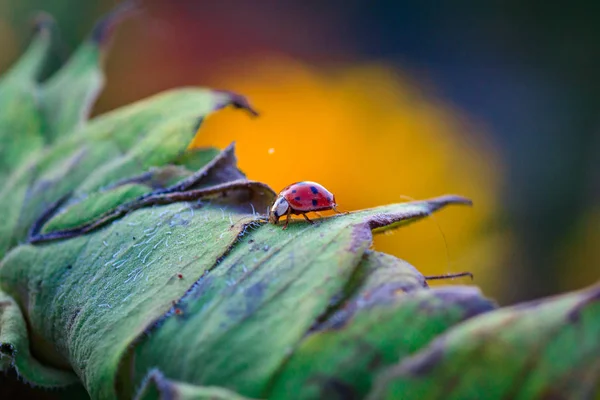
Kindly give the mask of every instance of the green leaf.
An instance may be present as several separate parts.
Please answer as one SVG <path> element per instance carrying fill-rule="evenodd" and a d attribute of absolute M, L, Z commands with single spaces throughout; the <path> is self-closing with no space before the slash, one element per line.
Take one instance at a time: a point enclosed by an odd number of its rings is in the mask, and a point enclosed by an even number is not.
<path fill-rule="evenodd" d="M 97 24 L 89 38 L 65 65 L 40 87 L 35 80 L 45 64 L 45 57 L 50 45 L 50 20 L 46 18 L 39 19 L 37 36 L 27 52 L 0 82 L 0 197 L 0 215 L 6 216 L 6 222 L 0 225 L 0 258 L 12 247 L 25 240 L 30 227 L 47 209 L 73 191 L 79 196 L 88 195 L 118 181 L 140 175 L 154 168 L 193 161 L 198 154 L 185 158 L 186 149 L 198 130 L 199 122 L 210 113 L 230 105 L 257 114 L 244 97 L 232 92 L 203 89 L 183 89 L 161 94 L 86 122 L 90 108 L 101 86 L 100 60 L 115 26 L 135 9 L 135 2 L 125 1 Z M 78 135 L 69 135 L 76 130 Z"/>
<path fill-rule="evenodd" d="M 76 51 L 65 65 L 42 86 L 41 97 L 44 114 L 48 124 L 48 129 L 46 133 L 49 142 L 54 142 L 59 138 L 73 133 L 79 130 L 85 125 L 94 103 L 104 84 L 104 77 L 100 65 L 112 32 L 117 24 L 134 10 L 134 3 L 130 1 L 125 1 L 112 12 L 97 22 L 89 38 Z"/>
<path fill-rule="evenodd" d="M 144 376 L 146 365 L 155 365 L 166 374 L 195 384 L 225 386 L 250 397 L 261 397 L 272 375 L 314 323 L 316 319 L 326 311 L 333 298 L 341 292 L 359 264 L 372 239 L 371 229 L 401 221 L 414 221 L 448 204 L 461 204 L 465 199 L 449 196 L 422 202 L 398 204 L 325 219 L 313 226 L 304 222 L 293 222 L 285 232 L 279 226 L 267 225 L 248 232 L 229 252 L 226 258 L 200 280 L 175 307 L 181 314 L 167 319 L 150 335 L 137 346 L 132 357 L 132 367 L 124 366 L 128 372 L 131 368 L 137 373 L 128 380 L 138 382 Z M 170 354 L 178 363 L 169 362 L 159 354 Z"/>
<path fill-rule="evenodd" d="M 215 205 L 206 205 L 197 213 L 194 204 L 178 203 L 157 209 L 147 208 L 132 213 L 93 235 L 87 235 L 45 246 L 21 246 L 5 258 L 0 269 L 0 282 L 26 312 L 33 330 L 40 334 L 40 339 L 31 344 L 38 353 L 74 367 L 92 395 L 103 393 L 111 398 L 111 382 L 121 355 L 130 343 L 153 321 L 165 313 L 205 271 L 212 267 L 218 258 L 223 256 L 240 234 L 253 219 L 252 214 L 228 212 L 225 219 L 223 209 Z M 260 200 L 272 201 L 273 192 L 257 193 L 263 189 L 250 186 L 246 190 L 255 200 L 257 208 L 265 206 Z M 212 245 L 200 246 L 195 238 L 209 240 Z M 36 290 L 23 297 L 31 288 Z M 182 279 L 177 278 L 178 273 L 184 274 Z"/>
<path fill-rule="evenodd" d="M 30 242 L 37 242 L 73 237 L 88 232 L 132 211 L 144 207 L 184 200 L 180 196 L 186 196 L 195 200 L 206 199 L 216 196 L 224 197 L 226 193 L 234 191 L 238 188 L 250 188 L 262 185 L 254 182 L 247 181 L 237 167 L 234 152 L 233 144 L 211 160 L 198 171 L 194 173 L 181 171 L 173 176 L 173 166 L 157 169 L 155 173 L 149 172 L 141 176 L 148 183 L 160 186 L 153 191 L 147 186 L 135 183 L 121 184 L 125 182 L 132 182 L 131 178 L 124 181 L 120 181 L 107 190 L 95 193 L 70 207 L 54 217 L 41 229 L 42 234 L 38 235 L 38 224 L 44 223 L 44 219 L 37 223 L 35 228 L 31 231 Z M 166 188 L 160 184 L 162 180 L 168 182 L 178 175 L 185 177 Z M 260 204 L 266 207 L 272 199 L 274 195 L 271 190 L 270 196 Z M 132 178 L 139 181 L 140 176 Z"/>
<path fill-rule="evenodd" d="M 2 85 L 17 85 L 30 86 L 38 81 L 42 72 L 46 65 L 47 57 L 51 47 L 52 31 L 54 27 L 54 22 L 52 18 L 45 14 L 39 14 L 34 22 L 34 37 L 26 52 L 20 58 L 3 76 L 1 81 Z"/>
<path fill-rule="evenodd" d="M 179 158 L 174 162 L 178 165 L 180 165 L 188 169 L 188 170 L 195 171 L 200 169 L 210 161 L 216 157 L 220 152 L 218 149 L 210 147 L 211 148 L 195 148 L 189 149 Z"/>
<path fill-rule="evenodd" d="M 144 185 L 138 184 L 123 184 L 111 190 L 94 193 L 54 217 L 43 227 L 42 232 L 46 234 L 53 231 L 77 228 L 91 221 L 116 208 L 122 204 L 135 199 L 151 192 L 150 188 Z"/>
<path fill-rule="evenodd" d="M 431 343 L 427 348 L 406 359 L 382 374 L 369 398 L 374 399 L 479 399 L 484 393 L 486 399 L 527 399 L 544 398 L 579 399 L 590 398 L 596 393 L 600 371 L 600 287 L 595 286 L 581 291 L 503 309 L 474 318 L 451 329 Z"/>
<path fill-rule="evenodd" d="M 418 350 L 451 326 L 480 313 L 493 309 L 494 305 L 482 297 L 478 290 L 470 287 L 450 287 L 422 291 L 426 279 L 408 263 L 391 256 L 374 252 L 367 252 L 358 268 L 367 277 L 357 292 L 325 321 L 315 327 L 301 343 L 276 377 L 268 397 L 274 399 L 287 399 L 292 392 L 297 399 L 332 398 L 362 398 L 369 392 L 373 377 L 384 368 Z"/>
<path fill-rule="evenodd" d="M 42 149 L 45 143 L 44 136 L 44 121 L 40 111 L 39 96 L 39 90 L 37 80 L 46 62 L 46 57 L 51 44 L 51 20 L 44 18 L 37 21 L 36 28 L 36 36 L 27 51 L 15 65 L 0 79 L 0 187 L 4 187 L 10 173 L 15 170 L 26 160 Z"/>
<path fill-rule="evenodd" d="M 31 303 L 16 293 L 11 293 L 28 313 L 34 331 L 38 331 L 47 341 L 32 342 L 32 346 L 41 354 L 53 355 L 50 346 L 57 346 L 63 361 L 73 365 L 93 396 L 112 397 L 111 382 L 120 357 L 129 344 L 155 319 L 163 315 L 201 274 L 213 265 L 216 259 L 223 255 L 245 226 L 244 220 L 231 230 L 229 220 L 221 220 L 218 208 L 204 213 L 212 221 L 206 224 L 194 220 L 190 206 L 177 204 L 166 208 L 160 219 L 153 209 L 140 210 L 117 222 L 101 233 L 37 248 L 26 246 L 19 247 L 6 258 L 0 271 L 2 284 L 9 291 L 13 289 L 26 290 L 30 284 L 43 288 Z M 214 230 L 219 226 L 227 233 L 219 238 L 219 245 L 202 248 L 183 240 L 187 235 L 198 236 L 197 229 Z M 178 280 L 177 273 L 182 273 L 185 278 Z M 51 265 L 44 264 L 43 259 L 48 259 Z"/>
<path fill-rule="evenodd" d="M 169 399 L 188 400 L 243 400 L 248 398 L 240 396 L 226 389 L 218 387 L 205 387 L 192 385 L 167 379 L 159 370 L 155 369 L 149 372 L 135 398 L 135 400 L 165 400 Z"/>
<path fill-rule="evenodd" d="M 28 230 L 44 211 L 66 195 L 74 191 L 80 194 L 88 194 L 123 179 L 139 175 L 154 168 L 176 163 L 185 153 L 188 144 L 196 134 L 199 119 L 229 104 L 239 104 L 239 95 L 205 89 L 187 89 L 164 93 L 123 108 L 91 121 L 83 130 L 81 134 L 64 139 L 48 149 L 35 160 L 16 171 L 0 192 L 0 215 L 8 215 L 6 223 L 0 226 L 0 256 L 19 242 L 26 239 Z"/>
<path fill-rule="evenodd" d="M 5 371 L 10 367 L 14 367 L 21 378 L 31 384 L 43 387 L 50 387 L 65 386 L 73 384 L 78 381 L 76 375 L 71 372 L 49 367 L 44 365 L 33 357 L 30 353 L 26 323 L 18 306 L 12 298 L 0 290 L 0 371 Z"/>
<path fill-rule="evenodd" d="M 76 191 L 70 198 L 70 204 L 59 213 L 52 215 L 51 219 L 46 223 L 42 220 L 43 225 L 36 230 L 36 234 L 41 227 L 41 233 L 46 234 L 54 233 L 66 230 L 80 229 L 84 226 L 91 224 L 120 209 L 135 209 L 132 203 L 156 191 L 161 192 L 171 186 L 176 185 L 194 174 L 186 168 L 169 164 L 163 167 L 152 167 L 148 172 L 117 181 L 117 182 L 98 191 L 89 193 Z M 212 161 L 207 156 L 216 158 L 215 153 L 212 149 L 190 153 L 192 157 L 186 157 L 190 160 L 193 160 L 193 164 L 201 169 Z M 234 177 L 237 178 L 242 177 L 241 172 Z M 56 206 L 61 206 L 63 202 L 59 202 Z"/>

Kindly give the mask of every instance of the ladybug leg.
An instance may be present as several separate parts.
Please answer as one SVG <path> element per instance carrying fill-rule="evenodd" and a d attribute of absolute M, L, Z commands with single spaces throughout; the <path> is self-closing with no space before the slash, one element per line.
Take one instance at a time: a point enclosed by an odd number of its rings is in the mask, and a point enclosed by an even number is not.
<path fill-rule="evenodd" d="M 339 211 L 335 206 L 331 208 L 333 209 L 332 210 L 337 213 L 340 214 L 348 214 L 348 212 L 343 212 Z"/>
<path fill-rule="evenodd" d="M 288 225 L 290 221 L 291 213 L 291 208 L 288 208 L 288 212 L 286 214 L 286 220 L 284 225 L 282 229 L 283 230 L 287 229 Z"/>
<path fill-rule="evenodd" d="M 306 214 L 304 213 L 302 214 L 306 221 L 310 223 L 310 224 L 314 224 L 314 222 L 308 218 Z"/>

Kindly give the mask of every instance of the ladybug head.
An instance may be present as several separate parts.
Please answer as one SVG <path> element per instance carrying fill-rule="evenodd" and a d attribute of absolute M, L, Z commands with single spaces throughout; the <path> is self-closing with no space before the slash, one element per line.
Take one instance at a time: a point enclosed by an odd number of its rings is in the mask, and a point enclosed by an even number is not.
<path fill-rule="evenodd" d="M 279 196 L 273 204 L 269 213 L 269 223 L 277 224 L 279 218 L 287 213 L 289 208 L 289 204 L 283 196 Z"/>

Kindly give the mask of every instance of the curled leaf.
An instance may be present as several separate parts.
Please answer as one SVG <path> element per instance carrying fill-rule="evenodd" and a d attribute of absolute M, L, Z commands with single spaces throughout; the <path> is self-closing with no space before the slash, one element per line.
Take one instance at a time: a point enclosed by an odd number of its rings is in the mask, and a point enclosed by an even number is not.
<path fill-rule="evenodd" d="M 85 234 L 101 227 L 137 209 L 159 205 L 163 205 L 186 201 L 216 200 L 220 203 L 228 203 L 233 206 L 243 204 L 253 209 L 267 207 L 274 198 L 274 192 L 266 185 L 259 182 L 249 181 L 244 179 L 213 186 L 205 189 L 200 189 L 182 192 L 151 194 L 142 196 L 135 200 L 127 202 L 127 198 L 141 193 L 143 189 L 135 185 L 121 186 L 96 198 L 95 197 L 74 206 L 68 211 L 49 222 L 50 229 L 57 225 L 62 228 L 81 223 L 77 226 L 43 233 L 33 232 L 29 239 L 29 243 L 37 243 L 76 237 Z M 97 216 L 99 210 L 106 210 L 110 210 Z"/>
<path fill-rule="evenodd" d="M 241 198 L 232 199 L 232 193 L 237 192 L 241 189 L 249 190 L 244 199 L 249 199 L 253 206 L 263 210 L 272 202 L 274 195 L 271 189 L 264 185 L 247 181 L 237 167 L 233 143 L 195 172 L 178 169 L 171 165 L 123 180 L 119 180 L 106 189 L 74 202 L 56 216 L 52 216 L 63 202 L 56 203 L 42 214 L 29 234 L 29 241 L 33 243 L 74 237 L 89 232 L 139 208 L 180 201 L 185 197 L 188 201 L 220 197 L 224 200 L 241 202 Z M 166 187 L 159 181 L 169 182 L 176 170 L 183 178 Z M 156 186 L 160 186 L 154 190 L 146 185 Z M 187 190 L 194 187 L 205 189 Z"/>
<path fill-rule="evenodd" d="M 13 367 L 22 379 L 26 380 L 28 383 L 43 387 L 61 387 L 70 385 L 78 382 L 77 377 L 71 371 L 48 367 L 33 357 L 30 352 L 28 334 L 25 320 L 15 301 L 9 296 L 0 290 L 0 371 L 5 371 L 9 368 Z"/>

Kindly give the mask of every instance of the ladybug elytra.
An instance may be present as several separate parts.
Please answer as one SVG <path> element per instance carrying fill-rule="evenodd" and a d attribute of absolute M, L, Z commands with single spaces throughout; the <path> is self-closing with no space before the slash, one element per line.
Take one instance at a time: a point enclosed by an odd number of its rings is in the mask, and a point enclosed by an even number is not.
<path fill-rule="evenodd" d="M 269 213 L 269 223 L 277 224 L 280 218 L 285 215 L 286 221 L 283 229 L 286 229 L 290 220 L 292 214 L 298 215 L 302 214 L 309 223 L 314 223 L 307 217 L 306 213 L 330 210 L 340 213 L 337 209 L 334 195 L 321 185 L 317 183 L 308 181 L 304 181 L 291 184 L 281 191 L 273 204 Z"/>

